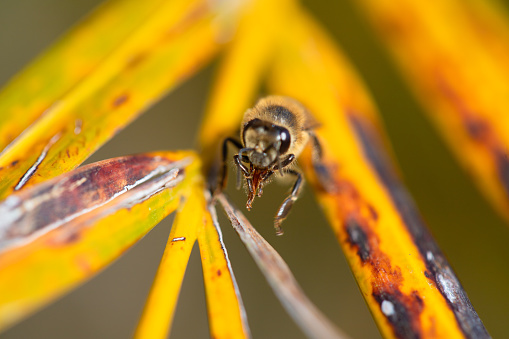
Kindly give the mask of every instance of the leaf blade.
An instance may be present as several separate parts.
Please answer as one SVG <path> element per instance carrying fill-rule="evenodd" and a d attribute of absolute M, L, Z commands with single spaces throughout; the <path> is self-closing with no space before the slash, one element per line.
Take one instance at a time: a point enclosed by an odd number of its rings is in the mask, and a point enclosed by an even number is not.
<path fill-rule="evenodd" d="M 362 10 L 373 25 L 409 86 L 461 164 L 472 177 L 481 191 L 499 213 L 509 221 L 509 164 L 507 157 L 509 146 L 509 121 L 506 113 L 509 106 L 509 86 L 506 80 L 509 75 L 509 28 L 507 13 L 493 1 L 448 1 L 433 7 L 426 3 L 419 4 L 408 1 L 389 2 L 364 0 L 359 3 Z"/>
<path fill-rule="evenodd" d="M 433 335 L 448 337 L 490 337 L 446 260 L 421 220 L 417 210 L 389 164 L 377 128 L 378 123 L 364 101 L 367 94 L 353 95 L 349 92 L 351 88 L 365 92 L 355 78 L 350 65 L 334 55 L 339 53 L 330 39 L 319 25 L 309 16 L 302 13 L 295 16 L 297 22 L 285 45 L 281 46 L 281 52 L 271 75 L 269 84 L 273 91 L 291 96 L 305 103 L 322 125 L 316 132 L 321 142 L 324 155 L 323 164 L 313 164 L 309 150 L 303 156 L 303 163 L 317 195 L 351 267 L 363 295 L 383 336 L 389 338 Z"/>
<path fill-rule="evenodd" d="M 4 198 L 15 189 L 19 189 L 47 179 L 74 168 L 83 161 L 93 152 L 168 90 L 180 83 L 213 56 L 221 48 L 216 38 L 221 29 L 220 25 L 214 23 L 215 13 L 206 3 L 197 0 L 192 2 L 183 1 L 167 2 L 161 7 L 135 32 L 112 53 L 89 75 L 49 109 L 42 117 L 0 154 L 0 173 L 3 179 L 0 183 L 0 198 Z"/>
<path fill-rule="evenodd" d="M 142 3 L 135 1 L 111 1 L 103 4 L 101 8 L 86 18 L 12 79 L 0 92 L 0 140 L 0 150 L 4 149 L 18 135 L 50 107 L 52 103 L 74 87 L 78 82 L 95 68 L 115 47 L 118 42 L 123 39 L 160 4 L 161 0 L 149 0 Z M 96 38 L 100 31 L 101 39 Z"/>
<path fill-rule="evenodd" d="M 193 246 L 196 241 L 198 232 L 202 230 L 202 226 L 201 214 L 197 213 L 202 207 L 201 196 L 200 198 L 201 191 L 195 184 L 186 198 L 176 216 L 169 236 L 168 241 L 142 315 L 140 319 L 135 333 L 134 338 L 167 338 L 171 327 L 174 313 L 186 268 Z"/>
<path fill-rule="evenodd" d="M 210 333 L 212 338 L 249 338 L 251 337 L 246 314 L 244 307 L 231 265 L 226 248 L 223 242 L 221 231 L 214 206 L 209 201 L 207 206 L 203 206 L 206 210 L 204 228 L 198 235 L 205 287 L 207 300 L 207 304 L 210 326 Z"/>
<path fill-rule="evenodd" d="M 180 198 L 198 174 L 198 164 L 191 153 L 176 153 L 159 153 L 151 155 L 160 163 L 185 165 L 180 160 L 188 159 L 192 161 L 178 171 L 185 170 L 178 177 L 171 170 L 128 191 L 121 194 L 90 211 L 74 218 L 43 234 L 38 234 L 27 242 L 4 248 L 0 255 L 0 287 L 10 293 L 2 293 L 0 297 L 0 328 L 3 329 L 51 301 L 80 282 L 88 278 L 117 257 L 179 205 Z M 25 195 L 37 190 L 38 186 L 21 193 Z M 73 204 L 75 200 L 70 200 L 68 204 Z M 113 185 L 121 189 L 121 185 Z"/>

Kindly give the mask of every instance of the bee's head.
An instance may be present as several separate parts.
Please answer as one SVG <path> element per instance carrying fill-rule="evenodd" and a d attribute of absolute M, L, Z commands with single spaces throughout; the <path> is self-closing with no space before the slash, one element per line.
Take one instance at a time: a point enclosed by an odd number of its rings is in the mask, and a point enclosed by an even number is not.
<path fill-rule="evenodd" d="M 258 168 L 267 168 L 275 163 L 281 155 L 284 155 L 290 147 L 291 141 L 290 133 L 286 128 L 258 119 L 254 119 L 245 124 L 243 134 L 242 132 L 245 153 L 253 165 Z"/>

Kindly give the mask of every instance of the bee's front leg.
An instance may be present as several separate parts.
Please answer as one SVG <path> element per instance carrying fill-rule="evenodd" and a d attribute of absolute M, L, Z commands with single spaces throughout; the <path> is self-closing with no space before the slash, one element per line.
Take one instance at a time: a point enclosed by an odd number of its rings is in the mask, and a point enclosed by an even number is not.
<path fill-rule="evenodd" d="M 297 177 L 297 179 L 293 186 L 291 193 L 283 202 L 279 208 L 275 218 L 274 226 L 276 231 L 276 235 L 282 235 L 283 231 L 281 227 L 281 224 L 288 215 L 294 203 L 298 198 L 301 191 L 301 188 L 304 181 L 303 177 L 301 173 L 295 170 L 288 170 L 286 173 L 293 175 Z"/>
<path fill-rule="evenodd" d="M 242 171 L 242 173 L 246 178 L 250 176 L 250 172 L 248 168 L 243 164 L 241 156 L 237 155 L 236 154 L 233 158 L 235 163 L 237 167 L 237 189 L 240 189 L 241 179 L 240 175 Z"/>
<path fill-rule="evenodd" d="M 226 186 L 227 180 L 227 174 L 228 166 L 227 162 L 228 150 L 228 143 L 230 143 L 234 145 L 237 149 L 238 150 L 242 148 L 242 144 L 237 140 L 233 138 L 228 137 L 223 141 L 222 150 L 222 170 L 216 190 L 218 191 L 222 191 Z"/>

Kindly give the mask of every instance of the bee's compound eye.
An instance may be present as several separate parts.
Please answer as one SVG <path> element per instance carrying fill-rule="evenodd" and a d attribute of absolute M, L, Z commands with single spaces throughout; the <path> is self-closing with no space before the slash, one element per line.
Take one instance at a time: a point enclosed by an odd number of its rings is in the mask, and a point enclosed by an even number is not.
<path fill-rule="evenodd" d="M 285 128 L 280 127 L 279 134 L 279 138 L 281 142 L 279 150 L 280 155 L 281 154 L 283 154 L 287 152 L 289 148 L 291 143 L 291 139 L 289 131 Z"/>

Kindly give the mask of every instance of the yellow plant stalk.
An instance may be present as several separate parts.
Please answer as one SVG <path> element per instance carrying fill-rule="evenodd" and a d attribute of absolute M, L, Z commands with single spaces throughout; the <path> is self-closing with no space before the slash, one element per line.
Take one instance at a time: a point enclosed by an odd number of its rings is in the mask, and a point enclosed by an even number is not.
<path fill-rule="evenodd" d="M 139 178 L 130 190 L 125 190 L 124 185 L 118 186 L 119 192 L 110 190 L 108 184 L 96 180 L 105 179 L 99 174 L 103 166 L 99 162 L 97 173 L 89 177 L 75 177 L 69 186 L 65 186 L 66 181 L 73 177 L 74 171 L 9 197 L 10 202 L 4 202 L 0 207 L 4 220 L 10 216 L 18 216 L 17 207 L 13 206 L 16 201 L 22 204 L 19 208 L 27 210 L 20 224 L 14 230 L 21 230 L 39 220 L 47 218 L 48 207 L 37 210 L 38 206 L 54 206 L 63 203 L 58 200 L 61 195 L 81 188 L 99 195 L 86 195 L 82 194 L 74 198 L 65 198 L 71 206 L 63 206 L 57 210 L 72 211 L 74 200 L 99 199 L 102 194 L 113 194 L 114 199 L 103 201 L 102 205 L 80 211 L 79 215 L 62 215 L 64 223 L 60 226 L 33 237 L 30 232 L 24 242 L 17 241 L 14 246 L 2 247 L 0 255 L 0 289 L 6 293 L 0 293 L 0 331 L 23 317 L 55 299 L 60 295 L 96 273 L 120 255 L 144 235 L 161 220 L 178 207 L 182 196 L 188 194 L 189 189 L 199 174 L 199 162 L 192 152 L 166 152 L 147 155 L 144 159 L 154 158 L 156 162 L 181 164 L 186 166 L 178 170 L 178 176 L 169 172 L 159 177 L 153 177 L 153 173 Z M 109 188 L 105 192 L 93 185 Z M 56 213 L 56 208 L 49 217 Z M 12 209 L 11 214 L 6 213 Z M 118 175 L 116 170 L 113 175 Z"/>
<path fill-rule="evenodd" d="M 485 338 L 489 336 L 444 257 L 423 224 L 411 200 L 398 180 L 385 155 L 373 117 L 372 105 L 366 102 L 367 95 L 352 92 L 364 91 L 331 41 L 314 21 L 302 12 L 295 10 L 295 22 L 287 28 L 289 33 L 279 46 L 278 57 L 270 73 L 269 85 L 274 93 L 292 96 L 305 104 L 322 124 L 317 133 L 324 150 L 323 166 L 313 166 L 309 152 L 301 159 L 336 234 L 369 307 L 384 337 L 389 338 L 415 337 L 456 338 L 470 337 Z"/>
<path fill-rule="evenodd" d="M 197 238 L 199 241 L 209 313 L 211 336 L 217 338 L 244 338 L 249 337 L 249 329 L 247 325 L 245 313 L 224 246 L 220 237 L 215 214 L 211 215 L 205 198 L 202 180 L 197 180 L 182 203 L 175 220 L 155 279 L 142 316 L 135 334 L 135 338 L 167 338 L 170 329 L 182 282 L 190 254 Z"/>
<path fill-rule="evenodd" d="M 199 185 L 194 184 L 187 197 L 181 203 L 171 230 L 166 247 L 142 315 L 135 334 L 134 338 L 167 338 L 170 331 L 174 313 L 189 258 L 198 233 L 203 227 L 203 213 L 195 213 L 204 209 L 204 199 Z"/>
<path fill-rule="evenodd" d="M 212 338 L 250 338 L 250 333 L 247 321 L 247 316 L 240 296 L 240 292 L 236 283 L 228 256 L 223 240 L 215 209 L 212 205 L 206 206 L 204 198 L 200 208 L 203 226 L 203 229 L 198 236 L 206 294 L 210 332 Z M 203 187 L 200 193 L 203 197 Z"/>
<path fill-rule="evenodd" d="M 401 0 L 394 1 L 382 0 L 364 0 L 359 2 L 383 40 L 412 88 L 465 168 L 469 171 L 485 194 L 502 215 L 509 219 L 509 117 L 507 113 L 509 106 L 509 28 L 507 15 L 491 1 L 467 1 L 451 0 L 436 2 Z"/>
<path fill-rule="evenodd" d="M 218 15 L 211 6 L 215 2 L 178 0 L 166 2 L 162 5 L 136 28 L 120 45 L 78 84 L 52 104 L 45 114 L 32 125 L 0 154 L 0 199 L 4 198 L 14 190 L 18 190 L 75 168 L 100 146 L 109 139 L 121 128 L 130 122 L 159 97 L 189 76 L 195 73 L 198 67 L 211 58 L 220 47 L 219 41 L 224 33 L 222 21 L 216 20 Z"/>

